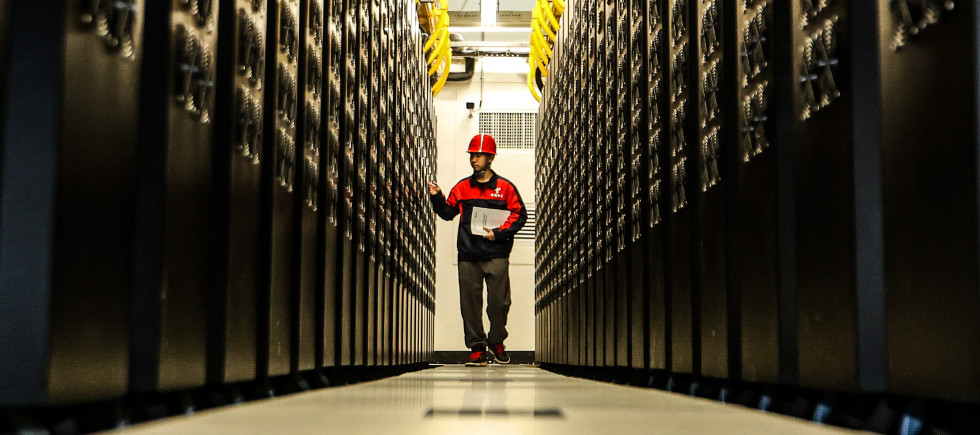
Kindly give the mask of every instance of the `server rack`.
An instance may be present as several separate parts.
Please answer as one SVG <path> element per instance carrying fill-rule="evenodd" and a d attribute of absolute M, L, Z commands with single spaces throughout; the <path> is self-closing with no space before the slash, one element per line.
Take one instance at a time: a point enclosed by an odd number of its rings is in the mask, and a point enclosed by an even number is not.
<path fill-rule="evenodd" d="M 274 109 L 265 111 L 263 159 L 270 164 L 262 166 L 260 263 L 259 316 L 260 320 L 258 374 L 260 378 L 289 374 L 292 365 L 294 300 L 298 300 L 293 266 L 297 260 L 295 232 L 296 223 L 297 147 L 302 148 L 302 139 L 297 135 L 300 110 L 298 105 L 299 93 L 307 85 L 299 82 L 300 42 L 307 26 L 299 20 L 300 0 L 280 0 L 268 3 L 266 80 L 265 95 L 268 102 L 276 104 Z"/>
<path fill-rule="evenodd" d="M 130 389 L 135 392 L 171 391 L 203 386 L 206 380 L 207 326 L 206 296 L 210 288 L 209 254 L 212 190 L 212 139 L 214 123 L 218 5 L 208 1 L 177 3 L 149 2 L 145 4 L 143 49 L 145 53 L 166 53 L 162 56 L 143 56 L 141 76 L 140 137 L 137 189 L 136 234 L 134 243 L 132 341 Z"/>
<path fill-rule="evenodd" d="M 628 110 L 624 110 L 624 117 L 628 115 L 628 120 L 624 120 L 628 129 L 629 156 L 628 193 L 625 197 L 629 208 L 629 230 L 623 229 L 624 249 L 628 250 L 628 262 L 623 262 L 630 275 L 627 292 L 629 299 L 629 316 L 626 336 L 629 340 L 629 367 L 641 369 L 649 366 L 648 328 L 646 312 L 649 302 L 646 289 L 649 285 L 650 271 L 645 264 L 648 255 L 646 242 L 648 222 L 649 196 L 645 191 L 653 182 L 647 174 L 650 155 L 648 151 L 649 133 L 644 109 L 648 85 L 646 77 L 647 67 L 645 61 L 647 50 L 647 25 L 648 15 L 646 2 L 629 1 L 627 14 L 628 42 L 629 57 L 624 72 L 628 72 Z"/>
<path fill-rule="evenodd" d="M 257 359 L 257 293 L 259 264 L 260 204 L 261 173 L 265 112 L 266 4 L 240 0 L 218 10 L 218 28 L 225 30 L 218 33 L 218 53 L 229 53 L 219 57 L 215 92 L 216 108 L 213 148 L 214 156 L 212 174 L 214 188 L 213 283 L 209 297 L 208 374 L 208 383 L 213 384 L 247 381 L 255 378 Z"/>
<path fill-rule="evenodd" d="M 671 113 L 669 83 L 671 59 L 669 55 L 670 42 L 668 9 L 664 0 L 646 3 L 645 15 L 646 49 L 644 60 L 646 75 L 646 92 L 644 96 L 646 127 L 646 155 L 643 159 L 647 169 L 643 172 L 646 176 L 648 201 L 644 217 L 645 227 L 648 238 L 644 245 L 647 260 L 643 265 L 646 271 L 646 290 L 648 300 L 646 322 L 649 369 L 666 370 L 670 360 L 669 345 L 669 307 L 667 299 L 666 246 L 666 218 L 671 213 L 667 207 L 671 204 L 669 199 L 665 199 L 665 191 L 669 192 L 669 179 L 672 169 L 664 151 L 669 146 L 667 121 Z"/>
<path fill-rule="evenodd" d="M 74 1 L 39 9 L 31 1 L 3 1 L 0 142 L 0 295 L 4 335 L 0 343 L 0 406 L 30 409 L 84 403 L 86 413 L 105 406 L 111 410 L 80 423 L 81 430 L 101 430 L 113 423 L 272 395 L 415 366 L 430 357 L 434 295 L 434 221 L 420 185 L 434 173 L 434 109 L 427 77 L 422 72 L 420 30 L 411 5 L 388 1 L 284 0 Z"/>
<path fill-rule="evenodd" d="M 724 378 L 729 377 L 729 313 L 727 284 L 725 191 L 728 181 L 727 173 L 723 178 L 722 137 L 730 127 L 722 110 L 724 93 L 729 91 L 723 84 L 723 70 L 727 58 L 723 52 L 723 45 L 728 38 L 722 18 L 727 5 L 715 0 L 703 0 L 692 4 L 691 34 L 698 36 L 690 40 L 692 53 L 696 53 L 698 68 L 692 68 L 689 81 L 692 90 L 689 108 L 698 107 L 690 112 L 697 123 L 690 137 L 699 150 L 691 160 L 698 170 L 687 173 L 693 178 L 689 185 L 698 186 L 692 198 L 692 238 L 698 244 L 692 248 L 695 260 L 692 287 L 694 291 L 692 305 L 694 311 L 695 359 L 695 372 L 709 377 Z"/>
<path fill-rule="evenodd" d="M 689 0 L 674 0 L 667 3 L 666 11 L 670 14 L 666 18 L 669 40 L 669 66 L 665 72 L 668 79 L 670 97 L 665 125 L 669 132 L 668 146 L 664 148 L 663 161 L 671 167 L 666 189 L 671 193 L 670 212 L 664 215 L 668 238 L 665 242 L 666 260 L 667 295 L 669 347 L 667 351 L 669 356 L 668 363 L 669 370 L 693 375 L 695 367 L 693 317 L 693 289 L 691 279 L 691 220 L 689 203 L 690 187 L 688 163 L 691 147 L 687 138 L 698 136 L 690 131 L 690 114 L 691 110 L 689 86 L 691 63 L 691 13 Z"/>
<path fill-rule="evenodd" d="M 363 0 L 357 4 L 358 25 L 357 76 L 353 78 L 357 84 L 354 141 L 356 166 L 355 189 L 356 216 L 353 235 L 356 248 L 353 261 L 353 339 L 353 365 L 363 365 L 367 360 L 367 327 L 368 269 L 368 209 L 369 193 L 368 179 L 370 148 L 370 113 L 372 108 L 369 100 L 370 84 L 369 80 L 373 73 L 371 61 L 373 56 L 371 39 L 372 33 L 372 25 L 369 0 Z"/>
<path fill-rule="evenodd" d="M 325 3 L 325 35 L 323 58 L 324 66 L 323 71 L 326 90 L 323 120 L 325 134 L 320 168 L 324 174 L 321 190 L 324 194 L 320 196 L 323 211 L 319 222 L 320 232 L 318 260 L 321 270 L 317 275 L 317 289 L 322 298 L 318 305 L 323 305 L 323 319 L 317 319 L 318 333 L 322 334 L 317 341 L 317 365 L 323 367 L 333 367 L 341 364 L 341 355 L 340 322 L 343 316 L 339 311 L 342 306 L 342 294 L 341 241 L 344 237 L 344 221 L 346 200 L 342 175 L 345 156 L 342 144 L 342 132 L 345 127 L 344 97 L 346 88 L 343 79 L 345 71 L 344 56 L 345 17 L 342 0 L 330 0 Z"/>
<path fill-rule="evenodd" d="M 975 208 L 977 135 L 977 9 L 973 3 L 928 1 L 799 2 L 687 0 L 629 1 L 577 2 L 563 19 L 542 102 L 538 145 L 539 235 L 536 259 L 536 306 L 540 360 L 582 374 L 576 367 L 645 368 L 643 383 L 701 395 L 728 394 L 732 385 L 749 384 L 907 398 L 975 403 L 977 318 L 975 216 L 963 211 Z M 740 398 L 763 408 L 772 391 Z M 830 408 L 847 406 L 832 397 L 819 403 Z M 935 85 L 953 79 L 965 88 Z M 579 155 L 582 161 L 563 164 L 568 155 Z M 585 228 L 583 239 L 568 229 Z"/>
<path fill-rule="evenodd" d="M 357 153 L 356 149 L 357 121 L 356 103 L 359 86 L 356 79 L 358 75 L 358 46 L 359 40 L 357 2 L 344 1 L 341 14 L 344 18 L 344 31 L 342 64 L 344 69 L 341 81 L 343 90 L 342 126 L 340 130 L 343 161 L 340 168 L 342 207 L 340 232 L 343 236 L 338 251 L 338 274 L 340 278 L 338 297 L 338 304 L 340 313 L 339 336 L 339 365 L 345 366 L 354 364 L 354 315 L 355 275 L 354 270 L 357 233 L 357 217 L 355 213 L 358 198 L 356 189 Z"/>
<path fill-rule="evenodd" d="M 880 89 L 880 122 L 856 124 L 856 186 L 880 186 L 882 232 L 879 241 L 864 237 L 857 239 L 858 258 L 867 258 L 863 253 L 883 246 L 880 271 L 884 281 L 866 278 L 858 280 L 859 310 L 868 321 L 859 326 L 861 388 L 894 391 L 898 393 L 976 403 L 978 399 L 976 369 L 980 363 L 975 344 L 978 338 L 977 317 L 975 250 L 975 216 L 963 211 L 975 208 L 978 172 L 970 162 L 978 153 L 978 69 L 980 65 L 980 43 L 975 36 L 980 22 L 978 7 L 974 2 L 878 2 L 877 8 L 854 10 L 854 41 L 868 41 L 852 50 L 856 69 L 875 68 L 860 62 L 877 60 L 881 87 L 871 87 L 860 81 L 866 74 L 854 74 L 855 101 L 870 97 L 861 90 Z M 857 190 L 857 204 L 877 205 L 867 198 L 879 192 Z M 942 178 L 942 186 L 931 186 L 915 173 L 926 173 Z M 887 336 L 880 329 L 867 327 L 885 318 Z M 878 162 L 881 180 L 866 178 Z M 880 132 L 881 154 L 875 154 L 876 132 Z M 864 29 L 877 29 L 879 37 L 865 37 Z M 935 85 L 942 82 L 960 83 L 962 88 Z M 855 119 L 876 119 L 859 111 Z M 869 214 L 858 208 L 859 221 Z M 858 270 L 871 269 L 859 260 Z M 944 62 L 925 62 L 929 58 L 942 58 Z M 962 269 L 943 266 L 962 263 Z M 973 87 L 972 101 L 966 88 Z"/>
<path fill-rule="evenodd" d="M 101 400 L 117 397 L 127 392 L 130 361 L 131 252 L 134 227 L 131 217 L 136 205 L 137 118 L 144 15 L 141 2 L 130 2 L 116 13 L 102 8 L 83 8 L 79 1 L 39 8 L 31 2 L 3 2 L 2 67 L 0 145 L 0 293 L 0 327 L 4 331 L 0 351 L 6 355 L 16 351 L 17 358 L 5 357 L 0 367 L 0 407 Z M 105 255 L 88 255 L 95 246 Z M 95 348 L 99 358 L 86 357 Z"/>
<path fill-rule="evenodd" d="M 729 211 L 727 224 L 729 308 L 729 332 L 731 376 L 751 382 L 780 383 L 781 363 L 789 358 L 780 346 L 780 305 L 777 232 L 777 152 L 771 145 L 778 114 L 773 111 L 775 90 L 775 7 L 772 2 L 756 1 L 743 8 L 727 8 L 723 15 L 734 29 L 726 32 L 725 53 L 733 53 L 723 69 L 730 95 L 726 112 L 737 117 L 723 135 L 732 146 L 724 168 L 729 173 L 727 187 L 731 193 L 725 205 Z"/>
<path fill-rule="evenodd" d="M 297 258 L 293 266 L 294 294 L 292 302 L 292 355 L 291 374 L 311 370 L 316 367 L 318 319 L 324 318 L 320 311 L 324 306 L 316 301 L 322 300 L 321 291 L 317 286 L 319 268 L 317 258 L 319 235 L 321 181 L 322 173 L 321 166 L 323 93 L 324 7 L 322 0 L 306 0 L 300 3 L 299 23 L 305 23 L 300 35 L 298 58 L 298 76 L 301 87 L 297 104 L 299 110 L 296 137 L 301 146 L 297 146 L 295 161 L 300 163 L 294 206 L 295 219 L 294 230 Z"/>
<path fill-rule="evenodd" d="M 854 390 L 857 386 L 857 306 L 855 280 L 854 168 L 851 163 L 853 152 L 853 103 L 842 91 L 853 87 L 849 78 L 853 64 L 845 61 L 851 48 L 850 21 L 846 3 L 812 5 L 803 4 L 792 10 L 792 16 L 779 17 L 797 24 L 789 34 L 798 54 L 788 58 L 802 82 L 793 89 L 793 105 L 785 106 L 797 114 L 785 127 L 794 135 L 793 148 L 786 150 L 792 160 L 795 201 L 794 207 L 795 277 L 797 328 L 798 370 L 799 382 L 805 386 Z M 809 199 L 829 196 L 839 199 L 824 206 Z M 843 348 L 832 357 L 825 350 Z"/>

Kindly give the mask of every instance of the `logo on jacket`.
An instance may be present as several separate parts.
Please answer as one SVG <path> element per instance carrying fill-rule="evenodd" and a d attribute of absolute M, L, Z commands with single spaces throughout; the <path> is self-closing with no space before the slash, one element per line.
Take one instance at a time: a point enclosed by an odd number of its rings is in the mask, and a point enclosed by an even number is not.
<path fill-rule="evenodd" d="M 504 195 L 500 193 L 501 189 L 502 188 L 498 187 L 496 188 L 495 189 L 495 193 L 493 193 L 489 196 L 496 198 L 501 198 L 501 200 L 504 196 Z"/>

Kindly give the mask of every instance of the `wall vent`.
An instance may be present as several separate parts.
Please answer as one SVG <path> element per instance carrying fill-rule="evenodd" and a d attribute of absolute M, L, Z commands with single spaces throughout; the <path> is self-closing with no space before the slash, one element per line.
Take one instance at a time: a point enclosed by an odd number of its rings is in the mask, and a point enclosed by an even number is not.
<path fill-rule="evenodd" d="M 528 216 L 525 225 L 515 234 L 514 239 L 517 240 L 534 240 L 536 235 L 536 213 L 535 204 L 525 204 Z"/>
<path fill-rule="evenodd" d="M 535 129 L 537 112 L 492 112 L 482 111 L 478 113 L 479 119 L 479 133 L 491 135 L 495 140 L 498 150 L 533 150 L 535 145 L 536 133 Z"/>

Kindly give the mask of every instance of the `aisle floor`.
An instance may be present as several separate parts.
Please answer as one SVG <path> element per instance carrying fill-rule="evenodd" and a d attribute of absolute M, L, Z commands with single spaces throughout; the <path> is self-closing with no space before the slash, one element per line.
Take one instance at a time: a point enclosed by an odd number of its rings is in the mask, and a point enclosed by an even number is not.
<path fill-rule="evenodd" d="M 459 365 L 448 365 L 372 382 L 314 391 L 212 410 L 131 427 L 122 432 L 141 434 L 290 433 L 357 433 L 478 434 L 625 433 L 702 434 L 706 433 L 743 434 L 814 434 L 845 433 L 849 431 L 732 405 L 655 390 L 623 386 L 561 376 L 535 367 L 491 365 L 485 368 L 469 368 Z"/>

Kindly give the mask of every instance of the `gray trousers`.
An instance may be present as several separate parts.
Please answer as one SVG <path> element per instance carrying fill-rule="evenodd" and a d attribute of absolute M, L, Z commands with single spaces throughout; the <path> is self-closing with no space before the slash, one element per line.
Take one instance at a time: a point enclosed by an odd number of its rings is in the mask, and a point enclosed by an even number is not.
<path fill-rule="evenodd" d="M 464 326 L 464 338 L 467 347 L 485 346 L 492 343 L 502 343 L 507 337 L 506 323 L 511 303 L 511 293 L 509 277 L 509 259 L 502 258 L 486 261 L 469 262 L 465 261 L 458 261 L 461 312 Z M 483 283 L 485 279 L 487 286 L 487 314 L 491 325 L 489 335 L 485 334 L 481 310 L 483 306 Z"/>

